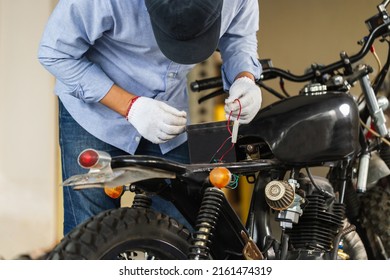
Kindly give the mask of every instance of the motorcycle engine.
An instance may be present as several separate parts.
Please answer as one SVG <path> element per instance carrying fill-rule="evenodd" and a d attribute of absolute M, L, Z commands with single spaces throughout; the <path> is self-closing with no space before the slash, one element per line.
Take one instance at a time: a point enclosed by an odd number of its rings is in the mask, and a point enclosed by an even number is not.
<path fill-rule="evenodd" d="M 295 189 L 295 198 L 290 198 L 291 204 L 283 210 L 279 208 L 279 212 L 277 219 L 284 230 L 284 234 L 289 238 L 288 248 L 287 259 L 330 259 L 334 245 L 333 244 L 337 234 L 342 228 L 345 215 L 345 208 L 343 204 L 337 203 L 335 197 L 332 186 L 325 178 L 319 177 L 313 178 L 316 188 L 309 178 L 302 176 L 297 181 L 293 180 L 288 182 L 289 186 L 293 185 L 292 189 Z M 276 209 L 271 205 L 267 198 L 267 202 L 271 208 Z M 324 197 L 324 191 L 330 195 Z M 266 186 L 266 197 L 269 197 Z M 271 181 L 267 186 L 272 183 Z"/>

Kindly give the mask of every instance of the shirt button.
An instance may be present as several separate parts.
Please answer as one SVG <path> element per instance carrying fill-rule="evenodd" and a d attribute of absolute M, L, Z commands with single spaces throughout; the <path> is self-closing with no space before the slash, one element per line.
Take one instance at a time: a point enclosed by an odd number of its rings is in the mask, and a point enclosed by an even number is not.
<path fill-rule="evenodd" d="M 135 141 L 138 142 L 140 141 L 140 137 L 136 136 L 138 137 L 135 137 Z"/>
<path fill-rule="evenodd" d="M 168 75 L 169 78 L 174 78 L 175 77 L 175 73 L 174 72 L 170 72 Z"/>

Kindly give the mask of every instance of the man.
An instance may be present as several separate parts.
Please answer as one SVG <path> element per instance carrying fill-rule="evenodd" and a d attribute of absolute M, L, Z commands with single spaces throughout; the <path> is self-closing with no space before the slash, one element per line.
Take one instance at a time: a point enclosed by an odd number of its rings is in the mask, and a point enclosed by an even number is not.
<path fill-rule="evenodd" d="M 188 122 L 188 100 L 186 90 L 186 75 L 194 65 L 206 59 L 219 47 L 223 61 L 222 73 L 225 88 L 230 89 L 225 108 L 227 114 L 236 119 L 240 113 L 240 123 L 249 123 L 261 106 L 261 92 L 253 81 L 259 78 L 261 71 L 257 58 L 258 0 L 64 0 L 60 0 L 47 23 L 39 49 L 39 60 L 57 79 L 55 91 L 59 98 L 59 121 L 63 179 L 85 172 L 76 163 L 77 156 L 85 148 L 104 150 L 114 156 L 122 154 L 145 154 L 159 156 L 182 162 L 188 162 L 185 127 Z M 106 197 L 100 189 L 74 191 L 70 188 L 64 188 L 64 234 L 89 217 L 101 211 L 119 206 L 119 202 Z M 155 207 L 164 212 L 171 211 L 165 201 L 154 201 Z"/>

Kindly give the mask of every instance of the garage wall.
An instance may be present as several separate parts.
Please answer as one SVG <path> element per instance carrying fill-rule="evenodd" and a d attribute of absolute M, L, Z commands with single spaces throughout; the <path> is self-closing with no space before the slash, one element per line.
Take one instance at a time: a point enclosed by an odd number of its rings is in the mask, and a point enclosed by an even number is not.
<path fill-rule="evenodd" d="M 53 79 L 41 66 L 36 59 L 38 45 L 42 31 L 52 8 L 52 0 L 0 0 L 0 256 L 9 259 L 21 254 L 52 245 L 56 236 L 56 213 L 57 173 L 56 149 L 55 100 L 52 93 Z"/>

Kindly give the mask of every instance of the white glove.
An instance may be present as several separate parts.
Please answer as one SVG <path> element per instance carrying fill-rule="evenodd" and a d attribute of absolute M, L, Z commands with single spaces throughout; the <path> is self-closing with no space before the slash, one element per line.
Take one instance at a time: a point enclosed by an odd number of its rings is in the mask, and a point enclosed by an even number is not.
<path fill-rule="evenodd" d="M 247 77 L 241 77 L 234 82 L 230 88 L 229 93 L 229 97 L 225 101 L 225 113 L 228 118 L 231 112 L 231 118 L 235 121 L 239 115 L 239 122 L 243 124 L 249 123 L 256 115 L 261 108 L 262 98 L 261 90 L 260 89 L 253 80 Z M 240 102 L 234 101 L 238 98 Z M 240 104 L 241 106 L 241 113 L 240 110 Z"/>
<path fill-rule="evenodd" d="M 145 97 L 140 97 L 132 104 L 126 119 L 133 125 L 142 136 L 151 142 L 157 144 L 167 142 L 185 131 L 187 119 L 186 120 L 187 115 L 185 111 L 180 111 L 160 101 Z"/>

